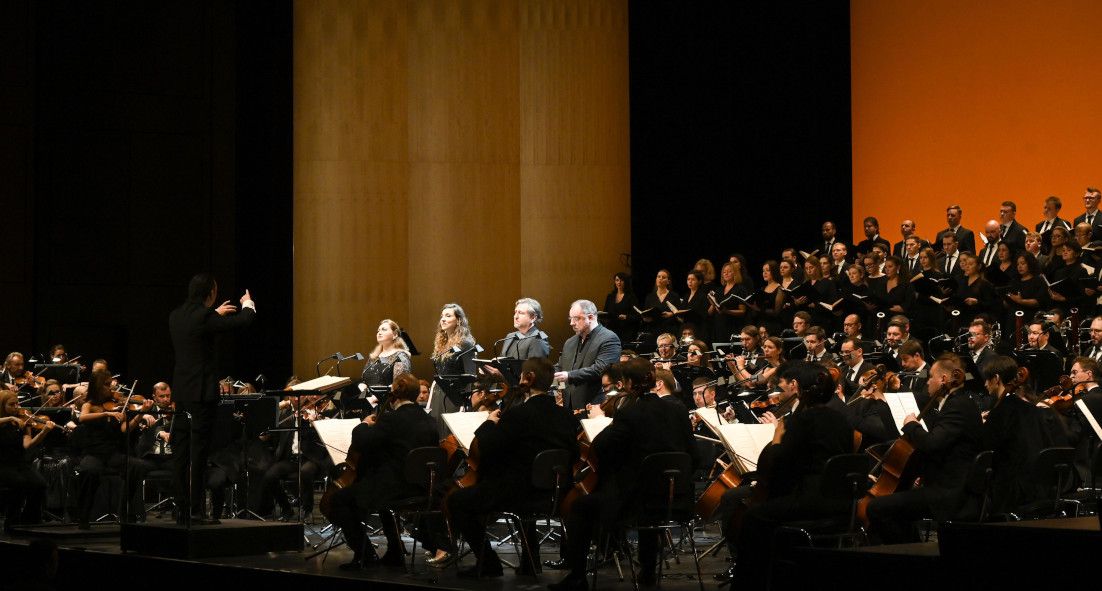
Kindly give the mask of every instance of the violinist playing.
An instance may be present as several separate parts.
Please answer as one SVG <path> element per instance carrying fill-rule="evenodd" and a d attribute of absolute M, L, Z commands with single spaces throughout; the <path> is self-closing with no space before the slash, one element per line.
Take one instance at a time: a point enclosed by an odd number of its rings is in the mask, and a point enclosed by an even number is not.
<path fill-rule="evenodd" d="M 17 394 L 10 390 L 0 390 L 0 484 L 8 489 L 4 495 L 6 504 L 5 510 L 4 533 L 10 533 L 15 524 L 35 524 L 41 522 L 41 509 L 45 499 L 47 483 L 34 467 L 24 451 L 39 444 L 55 426 L 52 421 L 31 417 L 26 410 L 19 407 Z"/>
<path fill-rule="evenodd" d="M 858 379 L 856 391 L 851 399 L 846 401 L 843 386 L 840 380 L 834 399 L 829 403 L 844 416 L 852 429 L 861 433 L 861 442 L 862 448 L 891 441 L 900 436 L 890 409 L 883 394 L 888 387 L 898 389 L 899 379 L 896 374 L 883 371 L 883 365 L 868 370 Z"/>
<path fill-rule="evenodd" d="M 522 516 L 526 509 L 551 509 L 542 505 L 545 499 L 536 499 L 531 484 L 531 472 L 536 455 L 546 450 L 565 449 L 571 452 L 571 466 L 577 457 L 576 423 L 570 411 L 555 404 L 554 398 L 548 394 L 555 370 L 547 358 L 530 358 L 522 364 L 519 392 L 510 392 L 513 401 L 505 400 L 505 410 L 493 410 L 475 433 L 481 456 L 478 472 L 479 480 L 474 486 L 457 490 L 448 497 L 448 507 L 454 529 L 462 534 L 476 555 L 476 565 L 458 573 L 466 577 L 498 577 L 503 575 L 502 563 L 487 541 L 484 518 L 485 514 L 500 510 L 520 511 Z M 539 568 L 539 538 L 536 534 L 534 521 L 525 521 L 523 534 L 530 552 L 520 558 L 520 574 L 534 574 Z M 529 507 L 538 500 L 542 504 L 538 507 Z"/>
<path fill-rule="evenodd" d="M 411 449 L 438 445 L 437 422 L 415 403 L 420 391 L 418 379 L 412 373 L 400 373 L 392 382 L 391 393 L 379 414 L 369 416 L 353 429 L 347 460 L 355 469 L 356 476 L 352 485 L 335 491 L 332 496 L 329 517 L 331 522 L 343 530 L 347 543 L 353 551 L 353 561 L 340 566 L 344 570 L 357 569 L 367 566 L 364 555 L 366 531 L 363 522 L 367 515 L 380 510 L 395 500 L 412 497 L 426 493 L 407 484 L 404 475 L 406 458 Z M 387 550 L 381 560 L 382 565 L 401 565 L 404 551 L 396 524 L 387 512 L 381 511 L 380 516 L 387 541 Z"/>
<path fill-rule="evenodd" d="M 25 371 L 24 362 L 24 356 L 18 352 L 12 352 L 7 355 L 5 361 L 3 371 L 0 375 L 0 387 L 4 387 L 21 392 L 28 390 L 32 392 L 41 385 L 44 379 L 36 376 L 29 371 Z"/>
<path fill-rule="evenodd" d="M 279 510 L 279 520 L 286 521 L 293 519 L 294 511 L 289 497 L 282 484 L 283 478 L 290 478 L 296 484 L 301 478 L 301 507 L 305 522 L 311 519 L 314 506 L 314 479 L 328 472 L 333 465 L 329 454 L 313 427 L 313 422 L 327 418 L 330 402 L 329 397 L 317 395 L 290 396 L 280 403 L 281 414 L 278 423 L 279 428 L 289 430 L 278 433 L 274 454 L 274 460 L 260 479 L 260 500 L 255 512 L 264 513 L 275 504 Z M 297 425 L 300 430 L 291 432 Z M 300 422 L 295 422 L 296 413 Z"/>
<path fill-rule="evenodd" d="M 718 577 L 723 580 L 735 578 L 738 588 L 762 588 L 764 581 L 755 578 L 765 575 L 770 545 L 762 540 L 771 540 L 774 529 L 785 521 L 807 519 L 846 514 L 849 503 L 825 500 L 820 497 L 819 478 L 829 457 L 852 452 L 853 431 L 843 416 L 828 405 L 834 396 L 836 387 L 834 379 L 822 365 L 803 361 L 785 363 L 779 370 L 778 387 L 789 396 L 795 396 L 798 402 L 789 416 L 771 420 L 776 426 L 772 442 L 763 449 L 756 463 L 760 481 L 754 487 L 766 486 L 764 500 L 745 511 L 738 531 L 734 531 L 732 520 L 740 503 L 749 496 L 745 487 L 734 488 L 725 493 L 720 506 L 721 522 L 733 555 L 737 556 L 737 565 Z"/>
<path fill-rule="evenodd" d="M 136 415 L 127 421 L 123 408 L 110 389 L 111 375 L 102 371 L 97 371 L 92 374 L 88 387 L 87 400 L 82 404 L 79 420 L 84 442 L 84 454 L 76 469 L 78 528 L 88 529 L 94 498 L 104 470 L 108 468 L 122 470 L 127 461 L 125 454 L 126 446 L 125 435 L 138 426 L 142 416 Z M 148 462 L 132 457 L 129 461 L 128 491 L 129 505 L 133 518 L 140 519 L 145 515 L 141 497 L 141 483 L 151 467 Z"/>
<path fill-rule="evenodd" d="M 1102 364 L 1089 357 L 1078 357 L 1073 364 L 1070 373 L 1073 391 L 1071 392 L 1072 404 L 1067 407 L 1067 425 L 1069 433 L 1070 445 L 1076 448 L 1075 465 L 1082 482 L 1091 483 L 1092 472 L 1090 465 L 1093 450 L 1099 445 L 1099 438 L 1091 422 L 1091 418 L 1097 424 L 1102 424 L 1102 388 L 1099 384 L 1102 376 Z M 1080 399 L 1086 407 L 1086 414 L 1077 403 Z"/>
<path fill-rule="evenodd" d="M 902 431 L 922 458 L 924 468 L 920 473 L 923 486 L 873 498 L 868 507 L 870 532 L 886 543 L 919 542 L 918 532 L 913 528 L 914 521 L 927 517 L 943 520 L 954 518 L 972 501 L 964 488 L 970 469 L 980 449 L 982 426 L 979 408 L 964 388 L 964 370 L 961 358 L 952 353 L 945 353 L 938 358 L 931 368 L 927 385 L 933 406 L 940 407 L 936 414 L 927 414 L 925 420 L 929 430 L 924 427 L 913 413 L 906 416 Z"/>

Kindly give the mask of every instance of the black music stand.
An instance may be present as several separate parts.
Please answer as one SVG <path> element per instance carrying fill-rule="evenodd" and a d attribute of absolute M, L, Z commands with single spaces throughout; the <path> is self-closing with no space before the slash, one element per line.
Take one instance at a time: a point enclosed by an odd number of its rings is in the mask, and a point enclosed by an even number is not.
<path fill-rule="evenodd" d="M 1063 370 L 1063 359 L 1056 353 L 1048 350 L 1026 349 L 1013 352 L 1013 357 L 1020 365 L 1029 369 L 1031 379 L 1035 385 L 1035 391 L 1041 392 L 1050 387 L 1056 385 Z"/>
<path fill-rule="evenodd" d="M 251 440 L 276 427 L 278 398 L 261 394 L 248 394 L 223 397 L 222 404 L 231 409 L 231 419 L 239 425 L 237 436 L 240 448 L 240 470 L 244 471 L 243 494 L 234 493 L 234 505 L 230 510 L 234 518 L 251 517 L 264 522 L 262 517 L 251 510 L 248 506 L 249 493 L 251 489 L 251 477 L 248 464 L 248 444 Z"/>
<path fill-rule="evenodd" d="M 881 351 L 874 351 L 863 353 L 863 360 L 875 366 L 881 364 L 885 366 L 888 371 L 897 372 L 900 370 L 899 360 L 890 353 Z"/>
<path fill-rule="evenodd" d="M 74 364 L 43 364 L 35 364 L 34 369 L 35 374 L 48 380 L 53 379 L 57 380 L 62 385 L 80 383 L 80 367 Z"/>
<path fill-rule="evenodd" d="M 522 371 L 521 370 L 524 360 L 518 359 L 511 357 L 498 357 L 493 359 L 487 360 L 474 359 L 475 363 L 481 365 L 487 365 L 494 368 L 499 371 L 511 389 L 519 386 L 519 382 Z"/>

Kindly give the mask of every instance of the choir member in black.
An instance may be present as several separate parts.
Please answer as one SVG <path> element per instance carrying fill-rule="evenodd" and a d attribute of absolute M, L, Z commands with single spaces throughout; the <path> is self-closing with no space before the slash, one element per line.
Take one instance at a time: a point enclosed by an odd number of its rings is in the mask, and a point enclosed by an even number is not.
<path fill-rule="evenodd" d="M 890 242 L 879 234 L 879 224 L 877 218 L 869 216 L 863 220 L 863 228 L 866 238 L 857 244 L 855 248 L 857 256 L 860 256 L 871 252 L 874 245 L 879 244 L 883 245 L 885 252 L 890 252 L 891 248 Z"/>
<path fill-rule="evenodd" d="M 149 463 L 138 458 L 125 458 L 126 436 L 139 426 L 142 416 L 136 415 L 128 421 L 109 387 L 112 377 L 104 371 L 95 371 L 89 381 L 87 399 L 81 407 L 79 420 L 84 453 L 76 469 L 78 528 L 89 529 L 95 494 L 105 469 L 123 471 L 124 465 L 129 464 L 128 491 L 130 515 L 123 517 L 140 519 L 145 515 L 141 495 L 141 483 L 151 467 Z"/>
<path fill-rule="evenodd" d="M 377 345 L 369 355 L 361 374 L 362 388 L 377 387 L 384 386 L 389 388 L 396 376 L 411 372 L 412 363 L 407 344 L 401 336 L 401 329 L 397 323 L 389 319 L 384 319 L 378 326 L 376 336 Z M 369 392 L 368 399 L 374 406 L 384 401 Z"/>
<path fill-rule="evenodd" d="M 964 390 L 964 370 L 960 359 L 955 354 L 947 353 L 938 358 L 931 369 L 927 387 L 931 396 L 947 393 L 944 400 L 933 403 L 941 406 L 937 413 L 923 418 L 930 430 L 924 429 L 913 414 L 906 415 L 903 433 L 923 459 L 920 487 L 875 498 L 868 505 L 870 532 L 885 543 L 917 542 L 918 536 L 912 525 L 916 520 L 926 517 L 942 520 L 953 519 L 979 507 L 964 488 L 975 457 L 981 449 L 982 425 L 980 410 Z"/>
<path fill-rule="evenodd" d="M 522 360 L 535 357 L 548 357 L 551 349 L 547 334 L 538 328 L 543 319 L 542 308 L 537 300 L 530 298 L 522 298 L 517 300 L 514 307 L 513 324 L 515 330 L 505 336 L 502 340 L 501 356 Z"/>
<path fill-rule="evenodd" d="M 1001 318 L 1001 307 L 994 287 L 984 276 L 983 266 L 977 257 L 969 253 L 961 253 L 959 261 L 964 276 L 952 301 L 961 313 L 960 322 L 969 322 L 978 316 L 982 315 L 993 318 Z"/>
<path fill-rule="evenodd" d="M 1022 396 L 1017 364 L 1009 357 L 998 355 L 988 360 L 981 369 L 988 393 L 996 400 L 993 407 L 986 415 L 982 433 L 982 449 L 994 451 L 992 502 L 992 513 L 1018 512 L 1019 508 L 1046 495 L 1045 491 L 1030 479 L 1030 463 L 1042 449 L 1058 445 L 1045 428 L 1041 415 L 1043 411 Z M 1016 386 L 1016 392 L 1007 391 L 1010 386 Z"/>
<path fill-rule="evenodd" d="M 857 314 L 860 318 L 863 325 L 873 325 L 872 311 L 873 305 L 872 292 L 866 277 L 866 270 L 862 265 L 855 263 L 846 267 L 846 279 L 841 281 L 838 296 L 830 301 L 835 301 L 841 297 L 847 297 L 847 301 L 841 304 L 836 308 L 839 315 L 845 312 Z M 833 327 L 839 323 L 833 321 L 825 326 Z"/>
<path fill-rule="evenodd" d="M 1060 226 L 1052 230 L 1050 238 L 1050 247 L 1044 256 L 1046 257 L 1044 260 L 1038 259 L 1041 266 L 1041 272 L 1045 275 L 1051 277 L 1061 268 L 1064 266 L 1064 261 L 1057 251 L 1064 245 L 1073 242 L 1070 230 Z"/>
<path fill-rule="evenodd" d="M 811 284 L 817 293 L 816 300 L 822 302 L 834 302 L 840 296 L 834 281 L 822 277 L 820 265 L 816 259 L 804 262 L 805 281 Z M 812 324 L 831 330 L 841 322 L 831 312 L 822 307 L 817 305 L 813 301 L 809 301 L 804 304 L 812 317 Z"/>
<path fill-rule="evenodd" d="M 282 409 L 279 420 L 280 428 L 293 429 L 296 425 L 294 414 L 298 414 L 298 432 L 280 432 L 276 441 L 273 463 L 267 468 L 258 485 L 262 495 L 258 513 L 274 504 L 278 506 L 280 520 L 287 521 L 293 518 L 294 513 L 290 499 L 282 482 L 284 478 L 291 478 L 293 488 L 301 482 L 300 501 L 304 520 L 309 522 L 314 505 L 314 479 L 328 473 L 332 465 L 332 460 L 312 424 L 315 420 L 323 420 L 331 410 L 321 405 L 329 405 L 321 395 L 292 396 L 281 403 Z"/>
<path fill-rule="evenodd" d="M 637 307 L 639 303 L 634 293 L 630 274 L 620 272 L 615 274 L 613 281 L 613 288 L 606 296 L 603 310 L 605 313 L 602 317 L 602 324 L 615 332 L 622 342 L 634 341 L 638 331 L 638 319 L 633 308 Z"/>
<path fill-rule="evenodd" d="M 1037 259 L 1027 252 L 1019 254 L 1016 259 L 1017 278 L 1009 285 L 1006 296 L 1007 312 L 1005 326 L 1015 326 L 1014 319 L 1014 312 L 1022 310 L 1025 318 L 1030 318 L 1040 309 L 1047 307 L 1048 303 L 1048 289 L 1044 280 L 1040 275 L 1040 269 Z"/>
<path fill-rule="evenodd" d="M 1050 275 L 1046 274 L 1049 284 L 1061 283 L 1051 286 L 1048 292 L 1053 304 L 1061 309 L 1066 315 L 1071 308 L 1077 308 L 1084 309 L 1087 302 L 1081 282 L 1088 277 L 1088 273 L 1080 263 L 1079 258 L 1082 248 L 1074 241 L 1070 241 L 1058 249 L 1054 249 L 1054 253 L 1061 258 L 1064 265 Z"/>
<path fill-rule="evenodd" d="M 470 390 L 469 386 L 453 388 L 449 391 L 441 381 L 441 376 L 457 375 L 473 373 L 464 361 L 471 356 L 464 353 L 475 346 L 475 339 L 470 333 L 468 316 L 458 304 L 451 303 L 444 306 L 441 312 L 438 330 L 434 339 L 434 348 L 431 358 L 433 362 L 436 376 L 431 389 L 428 405 L 429 412 L 438 422 L 438 428 L 442 439 L 447 433 L 441 414 L 458 412 L 467 403 L 466 398 Z M 458 346 L 459 353 L 453 351 Z"/>
<path fill-rule="evenodd" d="M 643 316 L 642 321 L 645 330 L 654 334 L 660 334 L 666 332 L 678 332 L 677 328 L 678 324 L 677 318 L 667 305 L 667 301 L 680 309 L 682 302 L 679 294 L 671 289 L 671 282 L 669 270 L 661 269 L 656 274 L 654 289 L 645 296 L 642 309 L 651 311 Z"/>
<path fill-rule="evenodd" d="M 922 339 L 927 341 L 932 337 L 943 333 L 947 316 L 945 308 L 940 304 L 930 299 L 930 295 L 941 298 L 941 293 L 931 294 L 915 287 L 915 282 L 921 278 L 942 279 L 946 277 L 936 264 L 935 253 L 931 248 L 921 250 L 918 256 L 921 272 L 910 279 L 911 287 L 909 291 L 909 304 L 907 308 L 907 316 L 913 320 L 913 331 Z"/>
<path fill-rule="evenodd" d="M 0 484 L 7 489 L 4 496 L 5 508 L 4 532 L 10 534 L 13 527 L 18 524 L 35 524 L 41 522 L 41 511 L 45 498 L 47 483 L 34 468 L 25 451 L 39 444 L 56 427 L 52 421 L 41 422 L 37 419 L 29 419 L 20 408 L 17 394 L 10 390 L 0 390 Z"/>
<path fill-rule="evenodd" d="M 745 321 L 748 310 L 746 305 L 732 296 L 745 297 L 750 295 L 743 283 L 739 269 L 739 263 L 730 261 L 723 265 L 720 276 L 721 280 L 720 286 L 711 292 L 710 301 L 714 300 L 708 311 L 713 323 L 711 335 L 718 342 L 725 342 Z"/>
<path fill-rule="evenodd" d="M 883 280 L 877 283 L 872 295 L 879 311 L 889 315 L 905 313 L 905 305 L 907 301 L 908 283 L 900 273 L 902 266 L 902 260 L 894 256 L 889 256 L 884 263 L 884 273 Z"/>
<path fill-rule="evenodd" d="M 1067 409 L 1068 419 L 1066 423 L 1068 428 L 1069 444 L 1077 449 L 1075 463 L 1081 481 L 1087 486 L 1098 487 L 1098 482 L 1091 483 L 1091 479 L 1102 475 L 1092 474 L 1091 465 L 1093 454 L 1099 445 L 1100 439 L 1094 424 L 1102 425 L 1102 388 L 1099 384 L 1102 373 L 1102 365 L 1090 357 L 1076 357 L 1069 374 L 1074 387 L 1083 391 L 1079 399 L 1087 408 L 1087 414 L 1079 407 L 1078 402 Z"/>
<path fill-rule="evenodd" d="M 657 501 L 639 487 L 641 462 L 649 455 L 662 452 L 683 452 L 691 454 L 695 445 L 688 413 L 681 405 L 665 402 L 652 392 L 647 392 L 618 410 L 611 424 L 596 437 L 591 446 L 599 465 L 599 481 L 594 492 L 578 499 L 566 519 L 567 543 L 566 560 L 571 571 L 563 580 L 549 587 L 555 591 L 585 589 L 586 555 L 598 527 L 608 530 L 623 519 L 635 514 L 642 519 L 661 516 L 655 515 L 638 515 L 640 509 L 665 504 L 663 500 Z M 640 583 L 649 587 L 655 583 L 658 554 L 658 532 L 639 532 Z M 631 360 L 623 364 L 624 388 L 645 393 L 654 383 L 654 371 L 651 365 L 642 360 Z M 692 490 L 690 478 L 685 480 L 686 488 L 675 492 L 675 515 L 692 510 Z"/>
<path fill-rule="evenodd" d="M 353 551 L 353 561 L 342 565 L 342 569 L 357 569 L 369 564 L 363 554 L 366 532 L 363 522 L 369 514 L 379 512 L 388 547 L 380 562 L 384 565 L 402 565 L 404 550 L 396 523 L 384 508 L 396 501 L 421 495 L 426 492 L 408 484 L 404 475 L 407 456 L 412 449 L 437 445 L 438 439 L 436 423 L 414 402 L 420 393 L 418 379 L 408 371 L 396 375 L 390 392 L 377 414 L 370 415 L 353 429 L 347 456 L 358 458 L 355 481 L 351 486 L 339 489 L 331 496 L 330 521 L 343 531 L 346 542 Z"/>
<path fill-rule="evenodd" d="M 522 385 L 504 410 L 493 410 L 475 433 L 481 455 L 478 471 L 478 483 L 472 487 L 458 490 L 449 496 L 447 504 L 452 524 L 464 537 L 475 553 L 477 562 L 473 567 L 460 572 L 461 576 L 502 576 L 502 562 L 490 547 L 485 530 L 485 514 L 499 510 L 529 511 L 551 509 L 532 506 L 537 500 L 531 485 L 531 470 L 536 456 L 545 450 L 567 449 L 575 459 L 578 453 L 576 422 L 569 411 L 555 404 L 554 399 L 547 393 L 551 385 L 554 371 L 552 364 L 545 358 L 534 358 L 526 361 L 522 367 Z M 539 539 L 534 521 L 525 523 L 526 536 L 533 555 L 522 556 L 519 569 L 522 574 L 533 574 L 532 565 L 539 565 Z"/>
<path fill-rule="evenodd" d="M 697 261 L 693 267 L 693 271 L 700 271 L 704 279 L 701 288 L 706 294 L 717 286 L 716 277 L 716 268 L 709 259 L 703 258 Z"/>
<path fill-rule="evenodd" d="M 780 276 L 778 265 L 775 260 L 767 260 L 762 267 L 762 273 L 763 287 L 755 293 L 749 304 L 751 312 L 752 320 L 756 325 L 762 325 L 766 326 L 770 334 L 779 334 L 782 329 L 782 310 L 784 302 L 784 293 L 779 282 Z"/>
<path fill-rule="evenodd" d="M 814 258 L 817 260 L 820 266 L 821 276 L 826 279 L 830 279 L 837 282 L 837 269 L 832 264 L 831 259 L 827 256 L 816 255 Z"/>
<path fill-rule="evenodd" d="M 694 270 L 689 272 L 686 279 L 687 292 L 679 308 L 687 311 L 679 315 L 685 325 L 691 324 L 695 329 L 694 336 L 711 343 L 708 309 L 711 305 L 707 296 L 710 290 L 705 288 L 705 280 L 703 275 L 700 271 Z"/>
<path fill-rule="evenodd" d="M 819 481 L 827 460 L 833 456 L 853 452 L 853 431 L 841 414 L 828 405 L 834 395 L 835 383 L 827 370 L 822 366 L 805 362 L 789 362 L 780 369 L 778 384 L 781 389 L 798 397 L 795 409 L 788 417 L 776 421 L 773 441 L 762 450 L 757 463 L 759 473 L 767 492 L 766 500 L 755 504 L 745 511 L 738 531 L 729 531 L 730 519 L 744 491 L 735 488 L 725 494 L 720 511 L 729 544 L 733 544 L 737 563 L 728 574 L 734 575 L 735 583 L 732 588 L 764 588 L 765 565 L 770 564 L 771 544 L 762 542 L 772 539 L 774 530 L 786 521 L 845 515 L 848 510 L 848 501 L 825 500 L 821 497 Z"/>
<path fill-rule="evenodd" d="M 989 281 L 997 288 L 1005 288 L 1018 278 L 1017 268 L 1015 260 L 1014 251 L 1004 242 L 1000 242 L 996 253 L 997 261 L 993 269 L 988 269 L 986 275 Z"/>

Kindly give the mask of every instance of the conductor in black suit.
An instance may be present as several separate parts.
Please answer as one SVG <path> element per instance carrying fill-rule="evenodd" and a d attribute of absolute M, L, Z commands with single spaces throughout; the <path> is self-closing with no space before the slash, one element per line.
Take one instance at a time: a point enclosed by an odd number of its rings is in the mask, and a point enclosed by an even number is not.
<path fill-rule="evenodd" d="M 607 367 L 619 361 L 621 350 L 620 340 L 614 332 L 598 323 L 596 306 L 593 302 L 586 300 L 577 300 L 571 306 L 569 313 L 569 322 L 575 334 L 565 342 L 554 379 L 559 382 L 565 382 L 566 388 L 563 397 L 563 404 L 567 409 L 575 410 L 583 408 L 601 394 L 601 375 Z"/>
<path fill-rule="evenodd" d="M 173 385 L 176 411 L 171 438 L 175 449 L 182 451 L 190 449 L 190 453 L 175 454 L 174 479 L 179 523 L 187 523 L 190 514 L 192 523 L 217 523 L 217 520 L 204 520 L 202 516 L 204 482 L 211 441 L 211 434 L 219 401 L 218 369 L 215 357 L 214 339 L 217 334 L 249 325 L 255 320 L 256 308 L 248 289 L 240 299 L 241 311 L 228 300 L 216 308 L 212 307 L 218 296 L 218 284 L 210 274 L 197 274 L 190 280 L 187 300 L 170 314 L 169 327 L 175 354 Z M 193 467 L 189 484 L 188 474 L 189 466 Z"/>

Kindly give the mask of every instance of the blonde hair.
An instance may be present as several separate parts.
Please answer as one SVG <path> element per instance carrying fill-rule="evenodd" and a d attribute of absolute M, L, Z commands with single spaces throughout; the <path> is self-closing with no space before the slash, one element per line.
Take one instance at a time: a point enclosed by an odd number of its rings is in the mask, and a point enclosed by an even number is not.
<path fill-rule="evenodd" d="M 398 324 L 394 321 L 390 319 L 384 319 L 378 324 L 380 325 L 387 324 L 395 335 L 395 348 L 408 352 L 408 348 L 404 340 L 400 334 L 401 330 Z M 368 357 L 372 360 L 377 360 L 383 349 L 382 344 L 378 344 Z"/>
<path fill-rule="evenodd" d="M 9 399 L 13 399 L 18 401 L 18 394 L 13 391 L 4 389 L 6 390 L 0 390 L 0 416 L 15 416 L 13 415 L 7 415 L 4 409 Z"/>
<path fill-rule="evenodd" d="M 700 267 L 704 276 L 705 282 L 713 282 L 716 277 L 716 271 L 712 262 L 709 259 L 703 258 L 697 261 L 694 265 L 694 268 L 698 266 Z"/>
<path fill-rule="evenodd" d="M 455 328 L 449 333 L 443 330 L 438 330 L 434 340 L 434 349 L 431 358 L 435 360 L 449 357 L 452 354 L 451 349 L 465 340 L 473 340 L 469 328 L 469 322 L 466 314 L 462 308 L 457 303 L 449 303 L 444 306 L 441 312 L 448 309 L 452 309 L 457 321 Z"/>

